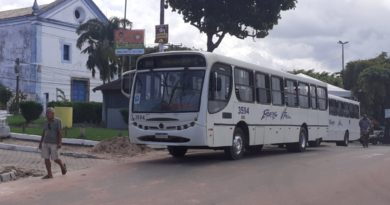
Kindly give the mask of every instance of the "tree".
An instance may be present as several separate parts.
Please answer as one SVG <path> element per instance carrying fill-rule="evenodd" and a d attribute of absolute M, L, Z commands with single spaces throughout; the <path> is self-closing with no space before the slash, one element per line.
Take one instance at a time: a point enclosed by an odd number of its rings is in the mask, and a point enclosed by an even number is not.
<path fill-rule="evenodd" d="M 342 87 L 343 87 L 342 79 L 339 73 L 331 73 L 323 71 L 324 72 L 315 72 L 314 69 L 306 70 L 301 69 L 297 70 L 294 70 L 289 73 L 296 74 L 297 74 L 301 73 L 309 76 L 319 80 L 335 86 Z"/>
<path fill-rule="evenodd" d="M 81 53 L 88 54 L 88 59 L 86 63 L 87 69 L 92 71 L 93 78 L 98 70 L 103 83 L 108 82 L 117 74 L 120 63 L 115 53 L 114 42 L 114 31 L 119 28 L 122 23 L 131 28 L 132 22 L 114 17 L 106 23 L 102 22 L 97 19 L 91 19 L 85 23 L 80 25 L 76 31 L 79 36 L 77 40 L 77 46 L 81 51 Z M 85 43 L 88 46 L 84 47 Z"/>
<path fill-rule="evenodd" d="M 183 15 L 184 21 L 198 28 L 201 33 L 205 33 L 207 36 L 207 51 L 211 52 L 219 46 L 226 34 L 229 34 L 243 40 L 248 37 L 259 38 L 263 38 L 267 36 L 269 30 L 273 29 L 273 25 L 277 25 L 278 21 L 281 17 L 280 12 L 295 8 L 297 0 L 212 0 L 165 0 L 167 5 L 171 7 L 173 11 L 177 11 L 178 13 Z"/>
<path fill-rule="evenodd" d="M 24 118 L 25 118 L 26 122 L 26 124 L 28 124 L 33 121 L 39 118 L 43 110 L 43 106 L 39 103 L 32 101 L 27 101 L 25 102 L 21 102 L 20 105 L 21 113 Z"/>

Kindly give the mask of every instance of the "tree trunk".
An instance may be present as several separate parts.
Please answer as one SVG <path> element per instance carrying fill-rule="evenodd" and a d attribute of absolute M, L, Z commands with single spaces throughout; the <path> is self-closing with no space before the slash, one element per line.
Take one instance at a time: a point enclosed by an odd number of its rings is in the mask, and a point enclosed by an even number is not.
<path fill-rule="evenodd" d="M 223 39 L 226 34 L 226 32 L 224 32 L 219 36 L 217 36 L 218 39 L 217 40 L 214 44 L 213 40 L 213 36 L 217 34 L 211 33 L 207 33 L 207 50 L 208 52 L 212 52 L 219 46 Z"/>

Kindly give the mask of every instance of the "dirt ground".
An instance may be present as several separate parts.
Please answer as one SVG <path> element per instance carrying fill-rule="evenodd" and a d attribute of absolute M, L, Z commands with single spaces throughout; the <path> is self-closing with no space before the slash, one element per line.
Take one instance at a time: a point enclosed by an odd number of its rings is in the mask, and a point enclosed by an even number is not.
<path fill-rule="evenodd" d="M 137 156 L 143 156 L 149 153 L 153 155 L 159 153 L 148 147 L 131 144 L 127 137 L 115 137 L 101 142 L 94 147 L 67 145 L 64 144 L 60 150 L 62 160 L 67 163 L 68 171 L 78 170 L 92 167 L 102 163 L 121 163 L 130 161 Z M 15 170 L 17 179 L 29 177 L 37 177 L 45 175 L 45 169 L 43 160 L 38 153 L 28 153 L 16 151 L 0 150 L 2 154 L 0 158 L 0 174 Z M 38 151 L 39 142 L 20 140 L 9 138 L 4 139 L 0 139 L 0 143 L 36 147 Z M 57 166 L 53 163 L 53 172 L 58 172 Z"/>

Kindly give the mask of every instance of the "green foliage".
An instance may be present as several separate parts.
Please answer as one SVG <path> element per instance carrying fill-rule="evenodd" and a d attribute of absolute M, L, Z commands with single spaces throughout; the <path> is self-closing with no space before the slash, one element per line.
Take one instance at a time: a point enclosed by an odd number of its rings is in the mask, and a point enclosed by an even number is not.
<path fill-rule="evenodd" d="M 298 69 L 300 70 L 294 70 L 289 73 L 296 74 L 297 74 L 301 73 L 309 76 L 319 80 L 327 83 L 333 85 L 340 87 L 343 87 L 342 79 L 339 73 L 335 73 L 323 72 L 315 72 L 314 69 L 308 70 Z"/>
<path fill-rule="evenodd" d="M 26 124 L 30 123 L 30 122 L 35 120 L 39 118 L 43 110 L 43 106 L 39 103 L 32 101 L 21 102 L 20 105 L 21 113 L 25 120 L 26 120 Z"/>
<path fill-rule="evenodd" d="M 348 63 L 344 72 L 343 73 L 343 81 L 346 88 L 352 90 L 353 94 L 358 98 L 361 103 L 361 108 L 362 112 L 367 114 L 379 121 L 383 124 L 384 118 L 384 109 L 390 108 L 390 59 L 385 52 L 383 52 L 376 57 L 371 59 L 354 61 Z"/>
<path fill-rule="evenodd" d="M 77 46 L 83 54 L 88 54 L 88 59 L 86 65 L 87 69 L 91 70 L 93 76 L 95 76 L 97 70 L 99 71 L 100 77 L 103 83 L 108 82 L 117 74 L 119 66 L 119 62 L 114 49 L 114 31 L 118 29 L 120 25 L 124 23 L 131 28 L 132 23 L 129 21 L 125 21 L 115 17 L 113 17 L 106 23 L 102 22 L 97 19 L 90 19 L 85 23 L 80 25 L 76 31 L 79 36 L 77 40 Z M 83 46 L 86 44 L 88 46 Z"/>
<path fill-rule="evenodd" d="M 78 102 L 74 102 L 73 105 L 73 122 L 76 123 L 87 123 L 100 124 L 102 119 L 102 103 L 92 102 L 84 103 Z"/>
<path fill-rule="evenodd" d="M 211 52 L 218 47 L 225 35 L 229 34 L 238 38 L 243 39 L 248 37 L 259 38 L 263 38 L 267 36 L 269 30 L 272 30 L 274 25 L 276 25 L 281 17 L 280 12 L 295 8 L 297 0 L 247 0 L 243 1 L 233 0 L 195 0 L 165 0 L 166 4 L 183 16 L 185 22 L 189 23 L 199 29 L 200 32 L 207 34 L 207 50 Z"/>
<path fill-rule="evenodd" d="M 129 110 L 127 109 L 121 109 L 120 111 L 123 121 L 127 124 L 128 124 L 129 112 Z"/>
<path fill-rule="evenodd" d="M 12 96 L 12 92 L 6 87 L 1 84 L 0 85 L 0 109 L 5 109 L 8 101 L 9 101 Z"/>
<path fill-rule="evenodd" d="M 102 103 L 94 102 L 69 102 L 57 101 L 53 101 L 48 103 L 48 107 L 72 107 L 73 109 L 73 123 L 87 123 L 100 124 L 102 120 Z"/>

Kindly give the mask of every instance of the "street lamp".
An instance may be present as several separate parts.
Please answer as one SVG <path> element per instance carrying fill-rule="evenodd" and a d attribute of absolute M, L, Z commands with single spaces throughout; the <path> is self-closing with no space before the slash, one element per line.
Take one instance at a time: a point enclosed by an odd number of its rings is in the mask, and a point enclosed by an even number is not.
<path fill-rule="evenodd" d="M 342 73 L 344 70 L 344 45 L 350 43 L 347 41 L 343 42 L 340 40 L 339 42 L 338 40 L 338 45 L 339 43 L 342 47 Z"/>

